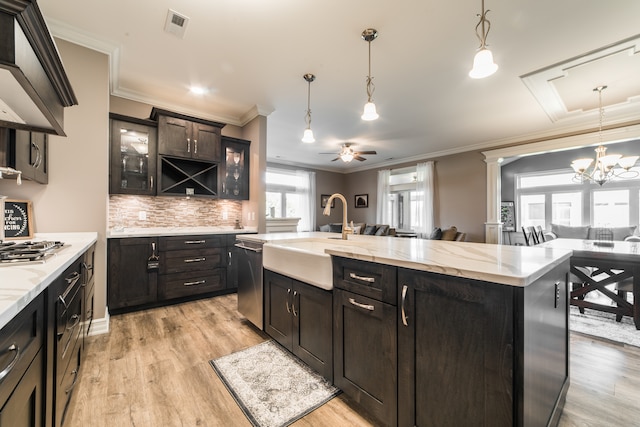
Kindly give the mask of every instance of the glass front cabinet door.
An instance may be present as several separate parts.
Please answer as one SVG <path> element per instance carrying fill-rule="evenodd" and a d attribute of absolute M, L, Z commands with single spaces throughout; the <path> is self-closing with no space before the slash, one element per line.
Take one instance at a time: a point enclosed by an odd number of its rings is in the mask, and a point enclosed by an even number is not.
<path fill-rule="evenodd" d="M 111 113 L 110 118 L 110 145 L 110 175 L 109 194 L 120 194 L 155 195 L 156 191 L 157 126 L 154 121 L 132 118 Z"/>
<path fill-rule="evenodd" d="M 229 137 L 223 136 L 222 141 L 223 167 L 221 168 L 220 191 L 220 197 L 224 199 L 249 200 L 249 165 L 250 141 Z"/>

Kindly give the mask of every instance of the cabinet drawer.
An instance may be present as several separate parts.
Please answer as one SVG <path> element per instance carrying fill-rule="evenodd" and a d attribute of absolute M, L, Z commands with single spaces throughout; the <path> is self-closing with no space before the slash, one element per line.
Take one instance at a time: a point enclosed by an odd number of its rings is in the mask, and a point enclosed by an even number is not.
<path fill-rule="evenodd" d="M 42 346 L 43 340 L 43 332 L 44 298 L 42 293 L 20 312 L 4 327 L 0 331 L 0 372 L 4 372 L 6 376 L 0 382 L 0 407 L 4 404 L 37 353 Z"/>
<path fill-rule="evenodd" d="M 191 236 L 179 236 L 161 237 L 159 243 L 160 247 L 160 251 L 189 250 L 196 250 L 200 249 L 222 247 L 226 245 L 226 235 L 193 235 Z"/>
<path fill-rule="evenodd" d="M 55 413 L 55 426 L 59 426 L 63 425 L 64 419 L 68 405 L 71 399 L 74 388 L 79 380 L 81 360 L 81 346 L 77 345 L 73 350 L 72 356 L 66 369 L 60 379 L 60 383 L 57 389 L 57 395 L 55 405 L 56 408 Z"/>
<path fill-rule="evenodd" d="M 224 253 L 223 248 L 212 248 L 203 250 L 195 250 L 175 251 L 167 252 L 161 255 L 160 266 L 161 274 L 167 274 L 191 271 L 195 271 L 210 270 L 224 266 L 226 260 Z"/>
<path fill-rule="evenodd" d="M 159 289 L 159 293 L 160 299 L 170 299 L 206 293 L 224 289 L 226 285 L 226 273 L 225 269 L 218 268 L 211 271 L 204 272 L 202 271 L 164 275 L 160 276 Z"/>
<path fill-rule="evenodd" d="M 363 261 L 344 258 L 334 256 L 332 261 L 333 269 L 333 279 L 334 287 L 346 290 L 381 301 L 397 306 L 397 279 L 396 275 L 397 271 L 397 267 Z"/>

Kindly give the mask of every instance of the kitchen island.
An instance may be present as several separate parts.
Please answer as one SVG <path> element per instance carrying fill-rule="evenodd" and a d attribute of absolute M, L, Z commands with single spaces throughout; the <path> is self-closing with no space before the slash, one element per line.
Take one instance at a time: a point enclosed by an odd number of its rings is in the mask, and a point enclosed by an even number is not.
<path fill-rule="evenodd" d="M 324 279 L 326 272 L 313 269 L 326 269 L 328 256 L 332 267 L 334 382 L 351 398 L 385 425 L 493 425 L 544 426 L 557 424 L 569 384 L 568 301 L 567 276 L 571 252 L 566 250 L 364 236 L 349 236 L 349 240 L 335 240 L 336 234 L 300 233 L 280 236 L 259 235 L 247 237 L 264 241 L 264 268 L 311 285 Z M 305 267 L 301 270 L 296 267 L 298 259 Z"/>

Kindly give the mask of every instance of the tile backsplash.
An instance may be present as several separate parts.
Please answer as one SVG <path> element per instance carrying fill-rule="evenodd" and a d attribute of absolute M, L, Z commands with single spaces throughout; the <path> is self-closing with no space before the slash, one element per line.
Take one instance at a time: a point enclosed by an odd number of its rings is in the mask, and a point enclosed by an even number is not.
<path fill-rule="evenodd" d="M 242 201 L 212 199 L 177 197 L 162 197 L 119 195 L 109 195 L 108 229 L 118 227 L 135 228 L 177 227 L 216 226 L 233 226 L 238 218 L 242 223 Z"/>

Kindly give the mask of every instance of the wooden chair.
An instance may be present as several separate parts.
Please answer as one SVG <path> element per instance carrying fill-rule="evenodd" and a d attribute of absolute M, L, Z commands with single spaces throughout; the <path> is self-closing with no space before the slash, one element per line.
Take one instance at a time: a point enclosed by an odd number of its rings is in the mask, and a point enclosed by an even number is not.
<path fill-rule="evenodd" d="M 538 226 L 535 227 L 535 235 L 537 242 L 538 243 L 542 243 L 546 241 L 546 239 L 542 227 L 538 225 Z"/>
<path fill-rule="evenodd" d="M 538 242 L 534 227 L 530 226 L 528 227 L 522 227 L 522 230 L 524 237 L 525 242 L 527 246 L 533 246 L 538 244 L 540 242 Z"/>

